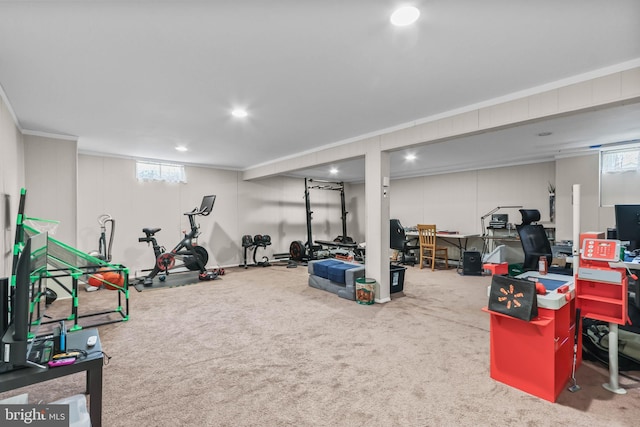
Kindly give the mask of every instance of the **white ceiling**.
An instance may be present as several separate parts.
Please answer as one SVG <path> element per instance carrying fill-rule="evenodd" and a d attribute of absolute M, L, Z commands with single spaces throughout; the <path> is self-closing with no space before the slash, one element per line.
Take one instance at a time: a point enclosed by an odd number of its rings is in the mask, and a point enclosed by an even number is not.
<path fill-rule="evenodd" d="M 393 0 L 305 1 L 301 0 L 171 1 L 0 1 L 0 86 L 22 129 L 25 133 L 77 137 L 79 151 L 204 165 L 241 170 L 330 144 L 339 143 L 536 87 L 574 79 L 581 75 L 640 63 L 640 1 L 634 0 L 540 0 L 535 2 L 520 0 L 418 0 L 406 2 L 420 7 L 422 15 L 414 27 L 391 27 L 388 16 L 401 2 Z M 404 163 L 402 150 L 392 155 L 392 176 L 397 177 L 553 159 L 596 144 L 640 139 L 640 105 L 628 106 L 504 130 L 413 149 L 419 159 L 410 165 Z M 362 160 L 340 163 L 339 179 L 362 180 Z M 299 172 L 301 176 L 326 177 L 327 165 Z M 231 108 L 246 107 L 250 116 L 241 121 L 230 116 Z M 190 148 L 185 154 L 175 151 L 176 144 Z M 537 134 L 548 130 L 554 134 L 541 139 Z"/>

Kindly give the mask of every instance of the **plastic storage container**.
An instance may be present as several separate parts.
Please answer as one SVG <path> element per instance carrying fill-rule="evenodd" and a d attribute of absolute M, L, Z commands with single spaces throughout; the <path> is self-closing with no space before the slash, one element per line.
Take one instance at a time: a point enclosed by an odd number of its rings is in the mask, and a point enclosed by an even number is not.
<path fill-rule="evenodd" d="M 390 294 L 391 294 L 403 291 L 404 279 L 405 275 L 406 267 L 394 265 L 390 265 Z"/>
<path fill-rule="evenodd" d="M 367 278 L 357 278 L 355 283 L 356 295 L 356 302 L 360 304 L 366 305 L 370 305 L 374 303 L 375 297 L 375 287 L 377 283 L 375 279 Z"/>
<path fill-rule="evenodd" d="M 79 394 L 52 402 L 52 404 L 65 404 L 69 405 L 69 427 L 91 427 L 91 422 L 89 413 L 87 411 L 87 406 L 85 394 Z"/>

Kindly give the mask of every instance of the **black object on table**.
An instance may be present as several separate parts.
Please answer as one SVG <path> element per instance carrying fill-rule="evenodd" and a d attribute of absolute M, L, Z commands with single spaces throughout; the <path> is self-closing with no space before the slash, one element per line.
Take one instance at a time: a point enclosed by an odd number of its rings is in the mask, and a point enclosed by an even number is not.
<path fill-rule="evenodd" d="M 101 427 L 102 403 L 103 361 L 103 355 L 100 341 L 97 329 L 93 328 L 71 332 L 67 334 L 67 351 L 76 350 L 82 350 L 87 352 L 86 357 L 77 359 L 74 364 L 45 369 L 33 367 L 27 367 L 0 374 L 0 392 L 4 392 L 84 371 L 86 371 L 86 392 L 90 395 L 89 413 L 93 427 Z M 87 339 L 93 335 L 98 336 L 95 346 L 87 347 Z"/>

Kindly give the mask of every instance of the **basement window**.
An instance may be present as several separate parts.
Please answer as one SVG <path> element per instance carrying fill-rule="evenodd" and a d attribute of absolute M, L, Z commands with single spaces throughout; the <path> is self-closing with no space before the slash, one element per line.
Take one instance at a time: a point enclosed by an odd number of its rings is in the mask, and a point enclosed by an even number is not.
<path fill-rule="evenodd" d="M 602 152 L 602 173 L 614 173 L 635 172 L 640 169 L 640 149 L 628 149 L 624 150 L 618 150 L 606 152 Z"/>
<path fill-rule="evenodd" d="M 136 161 L 136 177 L 138 181 L 163 181 L 173 183 L 185 183 L 187 182 L 185 170 L 183 165 L 150 162 L 140 161 Z"/>
<path fill-rule="evenodd" d="M 640 180 L 640 146 L 600 152 L 600 190 L 601 206 L 612 206 L 618 204 L 630 204 L 637 203 L 637 193 L 631 190 Z"/>

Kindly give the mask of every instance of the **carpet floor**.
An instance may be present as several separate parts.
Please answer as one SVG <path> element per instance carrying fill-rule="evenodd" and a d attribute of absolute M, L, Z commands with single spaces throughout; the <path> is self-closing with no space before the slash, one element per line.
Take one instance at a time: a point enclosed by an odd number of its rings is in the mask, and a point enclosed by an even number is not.
<path fill-rule="evenodd" d="M 640 372 L 629 372 L 619 380 L 627 395 L 612 394 L 601 386 L 609 380 L 606 368 L 585 360 L 575 374 L 581 390 L 572 394 L 565 388 L 553 404 L 490 378 L 489 315 L 481 310 L 486 304 L 490 277 L 460 276 L 454 271 L 407 268 L 403 294 L 393 294 L 391 303 L 365 306 L 307 286 L 307 268 L 265 267 L 228 269 L 218 280 L 185 286 L 130 293 L 130 320 L 98 327 L 102 345 L 110 359 L 104 370 L 103 425 L 108 427 L 129 426 L 511 426 L 635 426 L 640 421 Z M 84 375 L 78 374 L 0 395 L 0 399 L 28 391 L 30 402 L 47 402 L 84 392 Z M 117 306 L 116 292 L 104 290 L 91 293 L 79 292 L 80 312 L 94 312 Z M 51 310 L 68 309 L 65 301 L 53 303 Z M 103 316 L 106 320 L 120 316 L 112 313 Z"/>

